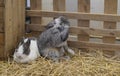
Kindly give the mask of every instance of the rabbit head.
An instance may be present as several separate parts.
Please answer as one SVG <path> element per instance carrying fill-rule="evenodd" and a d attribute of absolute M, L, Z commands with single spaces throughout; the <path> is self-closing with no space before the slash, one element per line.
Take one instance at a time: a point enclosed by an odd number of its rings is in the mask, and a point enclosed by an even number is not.
<path fill-rule="evenodd" d="M 14 61 L 21 63 L 26 63 L 36 59 L 39 55 L 40 56 L 37 45 L 37 39 L 33 38 L 22 38 L 22 39 L 19 44 L 17 48 L 15 50 L 13 57 L 14 57 Z"/>
<path fill-rule="evenodd" d="M 70 25 L 70 24 L 67 18 L 63 16 L 60 16 L 56 18 L 49 23 L 48 24 L 46 27 L 46 29 L 59 27 L 69 27 Z"/>

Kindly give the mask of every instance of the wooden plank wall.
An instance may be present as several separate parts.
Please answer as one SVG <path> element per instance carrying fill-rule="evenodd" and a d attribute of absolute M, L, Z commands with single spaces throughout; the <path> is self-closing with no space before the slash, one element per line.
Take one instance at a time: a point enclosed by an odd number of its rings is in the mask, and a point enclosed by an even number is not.
<path fill-rule="evenodd" d="M 5 32 L 5 44 L 4 57 L 8 57 L 10 54 L 11 56 L 14 50 L 17 45 L 17 44 L 22 36 L 24 35 L 25 31 L 25 26 L 24 28 L 25 22 L 25 0 L 3 0 L 5 1 L 5 5 L 4 14 L 5 12 L 4 19 L 5 24 L 4 22 Z"/>
<path fill-rule="evenodd" d="M 53 0 L 53 7 L 54 11 L 35 10 L 26 10 L 26 15 L 28 16 L 41 18 L 42 17 L 54 17 L 58 16 L 63 15 L 70 19 L 74 19 L 78 20 L 78 27 L 74 27 L 74 26 L 70 28 L 70 33 L 78 35 L 78 41 L 72 40 L 73 41 L 68 41 L 69 45 L 69 46 L 79 48 L 97 48 L 107 50 L 119 50 L 120 48 L 120 44 L 113 44 L 113 42 L 115 42 L 116 37 L 120 37 L 120 29 L 116 30 L 114 25 L 116 25 L 116 22 L 120 22 L 120 15 L 116 15 L 117 3 L 118 0 L 104 0 L 105 2 L 105 14 L 97 14 L 93 13 L 95 14 L 90 13 L 90 0 L 78 0 L 78 12 L 69 12 L 65 11 L 66 4 L 66 0 Z M 104 23 L 104 27 L 103 29 L 99 29 L 91 28 L 89 26 L 90 23 L 89 22 L 90 20 L 105 21 Z M 33 31 L 43 31 L 45 25 L 33 24 L 33 23 L 31 24 L 27 24 L 31 29 Z M 93 42 L 89 42 L 89 39 L 90 35 L 101 36 L 103 36 L 103 43 Z M 107 42 L 104 41 L 106 41 L 109 39 L 109 38 L 111 39 Z M 112 43 L 110 42 L 111 40 L 112 38 Z M 112 5 L 112 6 L 109 5 L 113 4 Z M 110 12 L 113 11 L 115 12 Z M 107 40 L 105 40 L 106 38 Z"/>

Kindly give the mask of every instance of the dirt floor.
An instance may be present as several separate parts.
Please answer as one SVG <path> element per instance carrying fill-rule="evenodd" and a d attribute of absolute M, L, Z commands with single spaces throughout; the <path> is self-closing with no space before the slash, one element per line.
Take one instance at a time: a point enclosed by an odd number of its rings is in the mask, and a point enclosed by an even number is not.
<path fill-rule="evenodd" d="M 120 58 L 116 56 L 108 58 L 107 59 L 104 55 L 103 57 L 103 53 L 98 50 L 93 50 L 89 53 L 85 53 L 77 52 L 76 56 L 72 57 L 72 59 L 68 61 L 62 61 L 58 63 L 51 62 L 50 60 L 46 60 L 43 58 L 39 58 L 35 61 L 32 62 L 28 64 L 19 64 L 15 62 L 10 60 L 6 61 L 1 61 L 0 64 L 0 76 L 120 76 Z"/>

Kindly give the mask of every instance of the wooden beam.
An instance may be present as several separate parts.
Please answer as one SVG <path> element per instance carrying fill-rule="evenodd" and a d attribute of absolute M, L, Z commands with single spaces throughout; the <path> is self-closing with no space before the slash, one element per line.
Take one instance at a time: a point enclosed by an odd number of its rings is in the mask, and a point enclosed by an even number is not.
<path fill-rule="evenodd" d="M 54 17 L 62 15 L 66 16 L 67 18 L 76 19 L 90 20 L 106 21 L 116 22 L 120 22 L 120 15 L 112 14 L 94 14 L 86 13 L 78 12 L 80 13 L 76 12 L 70 12 L 56 11 L 48 11 L 34 10 L 27 10 L 26 13 L 27 16 L 38 17 Z"/>
<path fill-rule="evenodd" d="M 84 34 L 98 36 L 109 36 L 116 37 L 120 37 L 120 30 L 114 29 L 99 29 L 84 27 L 70 27 L 70 33 L 73 34 Z M 29 26 L 30 30 L 33 31 L 39 31 L 37 32 L 42 31 L 45 29 L 45 25 L 33 24 L 27 24 L 25 25 Z"/>
<path fill-rule="evenodd" d="M 93 42 L 80 41 L 68 41 L 68 43 L 70 47 L 79 48 L 94 48 L 104 50 L 119 50 L 120 48 L 120 44 L 116 44 L 102 43 L 98 43 L 96 42 L 97 43 Z"/>
<path fill-rule="evenodd" d="M 71 27 L 70 29 L 70 33 L 75 34 L 84 34 L 98 36 L 109 36 L 116 37 L 120 37 L 120 30 L 116 30 L 110 29 L 111 30 L 105 29 L 98 29 L 85 27 Z"/>

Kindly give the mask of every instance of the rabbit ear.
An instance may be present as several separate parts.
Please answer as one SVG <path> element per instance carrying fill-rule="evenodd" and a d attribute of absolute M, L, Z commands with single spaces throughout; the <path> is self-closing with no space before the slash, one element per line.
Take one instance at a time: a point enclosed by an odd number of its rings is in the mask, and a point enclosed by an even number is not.
<path fill-rule="evenodd" d="M 53 19 L 59 18 L 57 17 L 53 17 Z"/>
<path fill-rule="evenodd" d="M 62 16 L 56 16 L 52 18 L 55 19 L 60 17 L 62 17 L 66 18 L 66 16 L 64 15 L 60 15 Z"/>
<path fill-rule="evenodd" d="M 26 38 L 23 36 L 22 39 L 23 40 Z"/>
<path fill-rule="evenodd" d="M 48 25 L 44 27 L 47 29 L 48 29 L 54 26 L 52 23 L 48 23 L 50 24 L 46 24 Z"/>
<path fill-rule="evenodd" d="M 30 41 L 32 40 L 28 39 L 26 43 L 27 46 L 30 46 Z"/>
<path fill-rule="evenodd" d="M 26 43 L 25 42 L 23 46 L 24 50 L 23 54 L 29 55 L 30 51 L 30 44 L 31 40 L 29 38 Z"/>
<path fill-rule="evenodd" d="M 25 37 L 22 37 L 20 40 L 19 46 L 24 43 Z"/>

